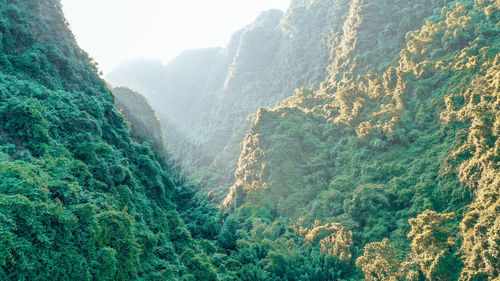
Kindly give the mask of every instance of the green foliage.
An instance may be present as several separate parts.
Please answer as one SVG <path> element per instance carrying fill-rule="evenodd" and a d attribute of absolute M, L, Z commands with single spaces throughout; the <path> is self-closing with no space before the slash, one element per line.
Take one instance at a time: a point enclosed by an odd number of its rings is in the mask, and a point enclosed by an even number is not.
<path fill-rule="evenodd" d="M 113 88 L 113 94 L 115 97 L 115 107 L 125 118 L 130 124 L 130 133 L 133 139 L 137 140 L 139 142 L 146 142 L 149 144 L 160 160 L 164 161 L 167 159 L 163 159 L 167 153 L 165 143 L 164 133 L 163 133 L 158 115 L 156 113 L 144 96 L 127 88 L 121 87 Z"/>
<path fill-rule="evenodd" d="M 359 257 L 358 264 L 368 280 L 471 280 L 494 279 L 498 277 L 497 224 L 498 202 L 498 157 L 497 102 L 498 84 L 497 66 L 499 41 L 498 4 L 494 1 L 422 1 L 407 3 L 401 8 L 394 4 L 385 10 L 388 1 L 351 1 L 345 20 L 344 33 L 335 50 L 329 76 L 318 91 L 302 89 L 283 101 L 275 109 L 261 109 L 244 142 L 235 175 L 235 183 L 224 203 L 233 213 L 247 202 L 258 202 L 272 213 L 304 224 L 296 232 L 336 223 L 352 232 L 353 246 L 352 260 Z M 382 41 L 372 49 L 368 47 L 377 35 L 387 42 L 402 44 L 398 56 L 393 57 Z M 431 16 L 424 22 L 407 16 L 412 9 L 423 13 L 417 17 Z M 361 278 L 351 262 L 350 278 Z M 332 237 L 330 244 L 340 243 L 345 237 Z M 386 30 L 381 33 L 372 31 L 387 24 Z M 382 17 L 378 14 L 390 11 L 390 17 Z M 387 54 L 376 58 L 375 52 Z"/>
<path fill-rule="evenodd" d="M 184 251 L 180 257 L 180 260 L 190 269 L 190 273 L 195 279 L 193 280 L 198 280 L 209 281 L 216 280 L 216 271 L 208 260 L 205 255 L 196 254 L 192 249 L 188 249 Z"/>
<path fill-rule="evenodd" d="M 408 234 L 408 238 L 413 239 L 410 245 L 411 249 L 410 258 L 412 262 L 417 264 L 427 279 L 432 280 L 456 280 L 460 269 L 460 261 L 453 251 L 454 242 L 452 236 L 453 232 L 448 223 L 453 218 L 455 214 L 451 213 L 443 214 L 439 214 L 433 211 L 427 210 L 416 217 L 409 220 L 411 226 L 411 230 Z"/>
<path fill-rule="evenodd" d="M 494 1 L 409 1 L 398 3 L 391 1 L 295 1 L 281 23 L 284 33 L 299 37 L 309 34 L 311 48 L 323 39 L 330 55 L 315 49 L 323 61 L 319 72 L 313 75 L 300 67 L 280 70 L 283 76 L 275 81 L 278 85 L 298 71 L 310 78 L 318 74 L 320 87 L 302 88 L 273 108 L 260 108 L 242 145 L 232 188 L 222 204 L 228 212 L 217 213 L 207 200 L 217 201 L 220 195 L 211 193 L 207 197 L 188 189 L 178 190 L 175 200 L 190 231 L 207 253 L 221 280 L 359 280 L 364 276 L 366 280 L 476 280 L 498 278 L 497 194 L 498 130 L 496 100 L 497 86 L 499 5 Z M 200 136 L 202 131 L 220 127 L 210 125 L 213 120 L 233 128 L 213 131 L 225 135 L 216 141 L 217 148 L 208 149 L 199 159 L 188 159 L 183 163 L 192 168 L 221 152 L 221 141 L 241 128 L 233 122 L 259 99 L 259 84 L 268 78 L 248 76 L 239 68 L 224 85 L 236 92 L 239 79 L 247 82 L 240 93 L 250 93 L 240 100 L 229 98 L 221 102 L 221 108 L 230 101 L 242 106 L 238 110 L 212 111 L 218 117 L 204 124 L 205 128 L 194 128 L 191 136 Z M 205 186 L 222 188 L 228 183 L 215 173 L 226 172 L 232 150 L 227 145 L 211 167 L 198 169 L 191 178 Z M 174 149 L 183 152 L 185 147 L 174 142 Z M 321 35 L 318 29 L 326 26 L 329 30 Z M 274 92 L 274 81 L 265 91 Z M 307 29 L 308 24 L 319 26 L 313 30 Z M 240 45 L 243 51 L 253 51 Z M 195 257 L 188 251 L 185 256 Z"/>
<path fill-rule="evenodd" d="M 387 0 L 295 1 L 279 25 L 280 12 L 269 12 L 242 33 L 237 33 L 224 59 L 218 49 L 198 53 L 207 64 L 192 73 L 201 84 L 184 83 L 173 88 L 181 94 L 195 92 L 200 99 L 203 90 L 225 94 L 220 106 L 183 124 L 191 142 L 176 145 L 176 156 L 189 148 L 191 157 L 182 164 L 198 170 L 191 179 L 211 189 L 228 185 L 237 145 L 249 123 L 243 117 L 263 104 L 273 103 L 297 86 L 323 82 L 319 87 L 302 88 L 273 108 L 260 108 L 241 148 L 233 186 L 223 205 L 228 210 L 218 211 L 210 200 L 217 200 L 221 194 L 204 195 L 188 182 L 175 182 L 161 161 L 159 123 L 143 98 L 133 95 L 143 106 L 123 113 L 126 117 L 147 110 L 148 117 L 128 121 L 145 124 L 153 117 L 156 122 L 146 132 L 130 129 L 114 106 L 121 107 L 96 73 L 95 64 L 77 46 L 62 16 L 59 1 L 0 1 L 0 248 L 0 280 L 362 280 L 444 280 L 496 280 L 500 269 L 498 225 L 500 173 L 498 169 L 500 124 L 498 111 L 500 6 L 496 0 L 426 1 L 414 0 L 397 3 Z M 153 149 L 131 140 L 151 133 Z M 206 73 L 228 73 L 232 76 L 210 82 Z M 178 118 L 190 117 L 181 105 L 176 112 Z M 203 144 L 213 142 L 217 145 L 201 153 Z M 225 79 L 223 91 L 210 89 Z M 188 127 L 208 116 L 199 128 Z M 206 108 L 206 99 L 193 108 Z M 224 109 L 235 104 L 239 105 L 226 114 Z M 273 67 L 266 66 L 275 57 Z"/>
<path fill-rule="evenodd" d="M 203 271 L 209 272 L 212 267 L 206 256 L 189 234 L 179 218 L 171 201 L 174 185 L 170 176 L 147 145 L 141 145 L 132 141 L 123 118 L 113 108 L 113 97 L 103 81 L 98 77 L 94 63 L 76 44 L 62 15 L 59 1 L 1 1 L 0 8 L 0 182 L 0 280 L 178 280 L 203 262 Z M 189 250 L 195 254 L 192 258 L 179 256 Z"/>

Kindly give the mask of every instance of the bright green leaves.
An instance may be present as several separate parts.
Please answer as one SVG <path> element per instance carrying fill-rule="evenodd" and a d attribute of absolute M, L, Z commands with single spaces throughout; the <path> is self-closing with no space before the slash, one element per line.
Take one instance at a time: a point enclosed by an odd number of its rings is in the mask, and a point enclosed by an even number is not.
<path fill-rule="evenodd" d="M 225 221 L 217 238 L 217 240 L 220 246 L 225 249 L 234 250 L 236 249 L 236 241 L 237 239 L 236 232 L 239 227 L 238 221 L 237 221 L 233 218 L 229 218 L 229 219 Z"/>
<path fill-rule="evenodd" d="M 188 249 L 180 255 L 180 259 L 183 264 L 189 269 L 192 280 L 208 281 L 212 281 L 217 280 L 217 275 L 215 269 L 206 256 L 199 254 L 195 253 L 192 249 Z"/>
<path fill-rule="evenodd" d="M 8 141 L 14 144 L 21 149 L 28 149 L 35 155 L 40 155 L 44 153 L 49 140 L 49 123 L 45 118 L 45 109 L 39 101 L 33 98 L 13 97 L 2 103 L 0 110 L 0 124 L 2 124 L 0 130 L 8 137 Z"/>
<path fill-rule="evenodd" d="M 116 250 L 112 248 L 104 247 L 97 253 L 97 257 L 95 261 L 91 265 L 94 272 L 95 276 L 99 276 L 99 280 L 107 281 L 116 280 L 117 270 L 117 254 Z"/>
<path fill-rule="evenodd" d="M 420 280 L 424 278 L 431 281 L 436 280 L 456 280 L 461 269 L 461 265 L 454 242 L 454 235 L 457 231 L 453 229 L 452 219 L 456 216 L 452 213 L 441 214 L 428 210 L 414 218 L 410 219 L 411 230 L 408 234 L 408 238 L 411 239 L 411 253 L 402 261 L 397 258 L 402 255 L 395 246 L 391 244 L 387 238 L 379 242 L 375 242 L 366 244 L 364 250 L 364 254 L 356 260 L 356 265 L 360 267 L 364 275 L 366 280 L 382 280 L 386 281 L 409 280 Z"/>
<path fill-rule="evenodd" d="M 390 201 L 393 196 L 391 193 L 385 190 L 386 186 L 363 185 L 356 188 L 353 193 L 351 198 L 344 201 L 344 212 L 353 223 L 350 227 L 354 230 L 356 230 L 355 237 L 363 243 L 380 239 L 389 233 L 394 223 L 394 218 L 391 218 L 391 205 Z"/>
<path fill-rule="evenodd" d="M 498 236 L 495 232 L 498 224 L 498 136 L 500 129 L 498 118 L 498 1 L 425 1 L 407 2 L 400 10 L 396 5 L 386 10 L 399 9 L 385 18 L 371 18 L 362 1 L 352 1 L 343 38 L 334 53 L 336 62 L 330 68 L 331 81 L 316 92 L 303 88 L 271 110 L 260 110 L 243 145 L 234 188 L 227 201 L 234 199 L 237 205 L 259 202 L 273 213 L 291 218 L 304 217 L 309 228 L 319 218 L 320 224 L 339 223 L 352 232 L 353 244 L 360 248 L 368 242 L 385 240 L 368 244 L 359 265 L 370 280 L 410 280 L 417 278 L 436 280 L 457 280 L 462 269 L 462 281 L 498 277 Z M 370 58 L 362 53 L 373 54 L 374 50 L 390 53 L 385 41 L 395 42 L 398 23 L 401 27 L 413 25 L 416 30 L 408 33 L 406 47 L 396 57 Z M 431 5 L 438 7 L 425 24 L 405 13 L 404 19 L 398 20 L 398 11 L 432 11 Z M 385 38 L 381 41 L 362 42 L 363 38 L 376 38 L 380 33 L 366 34 L 367 30 L 376 29 L 379 21 L 396 25 L 384 27 Z M 256 223 L 254 232 L 261 238 L 264 228 L 261 223 Z M 387 2 L 370 1 L 373 9 Z M 373 62 L 372 72 L 359 70 Z M 333 244 L 339 237 L 333 237 L 324 243 Z M 458 232 L 458 225 L 463 215 L 464 219 Z M 361 254 L 358 250 L 353 253 L 354 258 Z M 456 218 L 451 218 L 450 212 L 456 213 Z"/>

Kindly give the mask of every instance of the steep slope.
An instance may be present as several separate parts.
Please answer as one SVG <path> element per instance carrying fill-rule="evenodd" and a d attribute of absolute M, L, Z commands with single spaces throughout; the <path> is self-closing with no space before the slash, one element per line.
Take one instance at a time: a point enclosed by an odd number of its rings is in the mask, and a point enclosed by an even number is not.
<path fill-rule="evenodd" d="M 312 4 L 302 1 L 293 6 L 284 16 L 282 12 L 274 10 L 263 13 L 255 22 L 233 35 L 226 49 L 195 50 L 186 52 L 167 65 L 160 76 L 156 71 L 156 67 L 151 67 L 152 71 L 147 79 L 139 79 L 145 63 L 133 63 L 134 67 L 120 66 L 106 78 L 114 85 L 126 85 L 139 90 L 145 94 L 156 109 L 167 131 L 166 136 L 170 154 L 182 167 L 186 174 L 191 175 L 201 184 L 211 189 L 217 186 L 222 186 L 219 191 L 224 194 L 230 184 L 235 167 L 240 143 L 243 139 L 252 120 L 252 116 L 260 106 L 273 106 L 281 99 L 292 93 L 294 89 L 305 85 L 318 84 L 326 78 L 326 68 L 329 63 L 330 51 L 327 41 L 334 41 L 341 25 L 335 25 L 336 21 L 341 22 L 346 10 L 342 2 L 331 5 L 334 1 L 316 1 Z M 158 80 L 147 85 L 152 77 L 158 77 Z M 184 114 L 170 114 L 178 111 Z"/>
<path fill-rule="evenodd" d="M 138 179 L 144 169 L 148 175 L 136 181 L 126 209 L 119 205 L 117 212 L 134 218 L 131 232 L 148 254 L 138 254 L 138 276 L 148 280 L 150 274 L 165 274 L 166 278 L 208 278 L 224 280 L 485 280 L 498 280 L 500 264 L 499 140 L 500 46 L 500 4 L 498 0 L 397 1 L 387 0 L 295 0 L 284 15 L 276 10 L 263 14 L 256 22 L 237 33 L 225 49 L 196 50 L 185 53 L 164 68 L 158 63 L 150 63 L 157 76 L 145 74 L 146 80 L 128 70 L 118 75 L 141 88 L 159 110 L 167 130 L 167 144 L 173 148 L 172 154 L 193 177 L 210 189 L 232 184 L 221 213 L 208 202 L 213 199 L 191 184 L 166 191 L 170 192 L 194 240 L 185 233 L 174 212 L 169 213 L 168 229 L 179 229 L 182 237 L 169 230 L 168 235 L 154 237 L 163 221 L 162 213 L 171 202 L 167 195 L 162 202 L 146 180 L 159 178 L 140 166 L 126 175 Z M 14 146 L 21 140 L 32 146 L 29 153 L 44 152 L 44 137 L 36 125 L 25 130 L 32 135 L 9 139 L 12 130 L 4 134 L 6 157 L 33 157 Z M 114 248 L 103 224 L 108 221 L 97 216 L 96 238 L 103 237 L 96 264 L 113 261 Z M 92 166 L 86 176 L 104 182 L 91 189 L 104 188 L 111 191 L 79 197 L 91 201 L 99 196 L 113 199 L 113 185 L 103 185 L 107 177 L 98 178 L 98 169 Z M 17 244 L 13 215 L 9 211 L 4 220 L 7 245 Z M 228 177 L 237 147 L 251 121 L 251 128 L 241 145 L 234 182 Z M 28 172 L 47 171 L 37 177 L 50 179 L 55 168 L 46 169 L 35 162 Z M 124 162 L 131 166 L 138 152 L 119 146 L 116 153 L 127 153 Z M 114 201 L 101 200 L 95 212 L 106 211 Z M 42 231 L 28 237 L 43 243 L 49 231 Z M 12 246 L 3 256 L 16 256 L 18 247 Z M 100 272 L 115 272 L 111 266 L 97 267 Z M 132 276 L 121 267 L 114 276 Z M 48 119 L 39 126 L 49 126 L 54 119 Z M 143 151 L 153 157 L 148 149 L 133 143 Z M 127 268 L 120 259 L 115 264 Z M 273 108 L 255 108 L 276 104 Z M 104 141 L 111 137 L 102 133 Z"/>
<path fill-rule="evenodd" d="M 117 111 L 122 114 L 129 123 L 131 137 L 139 143 L 147 142 L 159 158 L 163 158 L 164 162 L 167 153 L 165 144 L 164 133 L 159 118 L 154 110 L 144 96 L 139 93 L 127 88 L 122 87 L 118 87 L 111 90 L 115 98 L 114 106 Z"/>
<path fill-rule="evenodd" d="M 239 146 L 255 117 L 255 113 L 259 107 L 275 106 L 278 101 L 292 94 L 295 89 L 302 87 L 317 89 L 323 81 L 338 80 L 343 77 L 331 77 L 351 73 L 353 68 L 362 73 L 369 71 L 381 72 L 397 59 L 397 54 L 404 46 L 406 33 L 421 26 L 423 19 L 431 15 L 434 9 L 443 7 L 447 1 L 428 1 L 408 2 L 405 6 L 378 2 L 359 4 L 363 7 L 357 15 L 351 11 L 347 0 L 325 0 L 303 1 L 295 0 L 285 14 L 274 10 L 263 13 L 256 21 L 233 35 L 226 49 L 193 50 L 184 53 L 161 70 L 158 62 L 135 61 L 116 68 L 107 78 L 113 85 L 125 85 L 137 89 L 145 94 L 157 110 L 166 129 L 170 156 L 179 164 L 182 171 L 201 186 L 217 192 L 220 199 L 232 183 L 232 176 L 236 168 Z M 356 47 L 351 49 L 355 39 Z"/>
<path fill-rule="evenodd" d="M 358 0 L 347 1 L 295 0 L 284 15 L 269 13 L 235 35 L 226 49 L 212 49 L 213 60 L 192 80 L 197 90 L 192 92 L 180 86 L 173 92 L 165 91 L 155 97 L 197 98 L 186 103 L 171 101 L 188 106 L 190 127 L 182 133 L 171 136 L 173 155 L 194 178 L 210 189 L 218 187 L 223 195 L 225 185 L 232 184 L 229 194 L 224 201 L 225 212 L 217 213 L 195 186 L 177 191 L 174 199 L 193 236 L 200 240 L 221 279 L 236 280 L 421 280 L 495 280 L 499 278 L 499 177 L 498 108 L 500 49 L 500 4 L 493 0 L 420 1 Z M 229 176 L 239 142 L 251 121 L 250 130 L 242 143 L 233 185 Z M 189 62 L 189 52 L 183 60 L 190 63 L 186 69 L 194 69 L 204 55 Z M 271 106 L 278 101 L 274 108 L 260 108 L 254 116 L 246 117 L 259 106 Z M 181 160 L 177 151 L 191 151 Z M 188 70 L 178 70 L 188 76 Z"/>
<path fill-rule="evenodd" d="M 279 217 L 290 218 L 297 232 L 307 239 L 314 233 L 323 233 L 311 244 L 325 254 L 356 263 L 368 280 L 496 280 L 499 276 L 500 255 L 498 177 L 498 116 L 500 25 L 500 4 L 496 1 L 450 1 L 440 10 L 443 1 L 407 1 L 398 5 L 391 1 L 351 1 L 343 33 L 327 78 L 319 91 L 302 89 L 273 109 L 261 109 L 243 144 L 236 174 L 236 182 L 225 202 L 235 216 L 246 214 L 255 221 L 269 216 L 255 215 L 251 210 L 265 209 Z M 422 26 L 406 35 L 406 44 L 394 61 L 385 43 L 403 39 L 402 27 L 416 26 L 418 20 L 408 20 L 408 6 L 414 15 L 430 15 Z M 249 240 L 255 241 L 255 228 L 249 228 Z M 392 37 L 391 29 L 398 30 L 398 36 Z M 368 19 L 376 19 L 384 23 L 374 24 Z M 387 17 L 380 17 L 381 10 Z M 377 44 L 368 48 L 370 42 Z"/>
<path fill-rule="evenodd" d="M 181 222 L 170 198 L 175 189 L 170 176 L 158 162 L 149 147 L 132 141 L 122 116 L 113 108 L 114 97 L 98 75 L 91 59 L 76 44 L 62 14 L 59 0 L 14 1 L 0 0 L 0 256 L 0 280 L 216 280 L 215 270 Z"/>

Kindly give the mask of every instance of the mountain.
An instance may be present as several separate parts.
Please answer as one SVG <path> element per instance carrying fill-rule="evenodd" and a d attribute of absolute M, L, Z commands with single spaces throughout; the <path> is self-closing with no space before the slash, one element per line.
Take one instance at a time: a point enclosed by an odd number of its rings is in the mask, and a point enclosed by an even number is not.
<path fill-rule="evenodd" d="M 214 186 L 221 186 L 215 190 L 222 199 L 226 194 L 234 172 L 240 143 L 244 138 L 254 114 L 260 106 L 272 106 L 301 86 L 320 82 L 325 79 L 329 56 L 327 41 L 331 27 L 322 23 L 328 20 L 328 10 L 338 8 L 339 3 L 332 8 L 328 7 L 329 3 L 319 3 L 312 12 L 304 7 L 297 7 L 286 15 L 278 10 L 271 10 L 260 15 L 256 21 L 233 35 L 227 47 L 186 51 L 158 72 L 160 61 L 138 60 L 123 63 L 105 78 L 113 85 L 122 85 L 139 90 L 148 98 L 157 111 L 167 132 L 166 138 L 170 155 L 186 174 L 197 180 L 197 184 L 212 190 Z M 308 21 L 317 16 L 321 24 L 317 30 L 318 23 Z M 319 15 L 313 14 L 321 10 Z"/>
<path fill-rule="evenodd" d="M 151 106 L 146 98 L 139 93 L 127 88 L 122 87 L 112 88 L 112 92 L 115 97 L 115 101 L 114 106 L 116 110 L 124 116 L 125 120 L 129 122 L 130 134 L 133 139 L 140 143 L 146 142 L 150 145 L 152 150 L 157 154 L 158 158 L 165 158 L 167 152 L 166 149 L 163 129 L 160 123 L 159 117 Z"/>
<path fill-rule="evenodd" d="M 346 255 L 360 268 L 367 280 L 493 280 L 499 277 L 499 205 L 498 137 L 499 51 L 499 1 L 448 1 L 447 5 L 433 12 L 432 5 L 440 2 L 407 1 L 400 4 L 389 1 L 351 1 L 342 36 L 327 78 L 319 90 L 302 89 L 272 109 L 261 108 L 242 146 L 235 175 L 235 183 L 224 203 L 236 213 L 247 213 L 249 208 L 263 208 L 279 217 L 284 217 L 296 222 L 306 238 L 315 229 L 329 229 L 316 240 L 321 252 L 343 259 Z M 375 40 L 375 35 L 384 38 L 386 29 L 396 26 L 399 32 L 408 26 L 408 5 L 418 11 L 429 11 L 429 16 L 418 29 L 406 33 L 406 43 L 394 60 L 385 43 L 392 40 Z M 383 19 L 377 15 L 381 11 L 393 11 Z M 373 23 L 370 19 L 381 20 L 384 24 Z M 405 37 L 395 36 L 397 43 Z M 379 43 L 368 48 L 369 42 Z"/>
<path fill-rule="evenodd" d="M 294 0 L 284 15 L 274 11 L 262 15 L 252 24 L 235 34 L 226 49 L 214 49 L 213 65 L 191 76 L 179 66 L 166 64 L 164 76 L 186 74 L 201 91 L 170 91 L 178 82 L 170 82 L 152 97 L 153 106 L 166 109 L 164 101 L 175 94 L 172 106 L 187 105 L 186 132 L 166 141 L 172 155 L 195 186 L 178 193 L 174 200 L 194 237 L 215 241 L 229 259 L 220 261 L 236 280 L 449 280 L 495 280 L 499 278 L 500 258 L 499 213 L 498 122 L 500 3 L 492 0 L 416 0 L 400 2 L 385 0 Z M 206 227 L 214 224 L 208 217 L 211 201 L 218 202 L 230 189 L 222 204 L 223 224 L 216 239 L 207 234 Z M 192 65 L 203 64 L 199 55 L 210 50 L 197 50 L 183 54 L 179 58 L 193 57 Z M 181 148 L 185 158 L 175 152 Z"/>
<path fill-rule="evenodd" d="M 171 198 L 176 189 L 170 175 L 158 161 L 149 146 L 132 141 L 123 118 L 113 107 L 115 97 L 98 76 L 94 62 L 77 46 L 62 13 L 59 1 L 52 0 L 16 1 L 0 0 L 0 251 L 0 280 L 216 280 L 216 270 L 181 221 Z"/>
<path fill-rule="evenodd" d="M 59 1 L 54 0 L 0 1 L 0 280 L 363 280 L 499 280 L 500 263 L 500 167 L 500 5 L 499 0 L 293 0 L 287 12 L 271 10 L 234 35 L 227 47 L 187 51 L 166 65 L 156 60 L 138 60 L 125 63 L 107 77 L 114 86 L 125 84 L 134 89 L 110 88 L 98 76 L 94 62 L 77 46 L 61 11 Z M 162 130 L 168 150 L 164 153 Z"/>
<path fill-rule="evenodd" d="M 236 169 L 240 144 L 244 139 L 259 107 L 272 107 L 301 87 L 319 89 L 320 84 L 332 78 L 332 73 L 343 73 L 342 67 L 360 67 L 359 71 L 382 71 L 397 59 L 398 52 L 404 47 L 406 33 L 421 26 L 424 19 L 432 14 L 434 9 L 444 7 L 445 1 L 412 2 L 401 6 L 389 4 L 366 3 L 359 18 L 349 18 L 349 1 L 294 1 L 286 13 L 276 10 L 264 12 L 251 24 L 232 35 L 230 42 L 225 48 L 215 48 L 186 51 L 163 67 L 159 61 L 140 59 L 123 63 L 105 78 L 112 84 L 136 89 L 145 95 L 156 109 L 165 128 L 170 158 L 180 167 L 176 170 L 181 171 L 205 190 L 215 192 L 219 201 L 226 195 Z M 356 57 L 356 66 L 347 59 L 339 59 L 338 55 Z M 349 40 L 357 40 L 356 49 L 348 50 Z M 360 25 L 355 32 L 349 29 L 354 24 Z M 352 37 L 343 36 L 344 32 L 350 32 Z M 342 60 L 345 66 L 337 65 Z"/>

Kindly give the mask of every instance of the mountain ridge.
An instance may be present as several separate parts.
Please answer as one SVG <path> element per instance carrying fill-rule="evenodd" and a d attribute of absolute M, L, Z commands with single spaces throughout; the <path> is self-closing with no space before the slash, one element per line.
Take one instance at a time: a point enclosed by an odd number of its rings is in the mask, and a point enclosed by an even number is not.
<path fill-rule="evenodd" d="M 104 81 L 99 78 L 95 63 L 78 47 L 63 15 L 59 1 L 11 1 L 1 0 L 0 8 L 0 133 L 0 280 L 177 280 L 181 279 L 216 280 L 216 274 L 207 256 L 190 236 L 171 200 L 175 188 L 171 175 L 157 160 L 149 146 L 132 141 L 123 118 L 113 107 L 114 98 Z"/>
<path fill-rule="evenodd" d="M 127 64 L 118 76 L 141 88 L 144 96 L 127 89 L 110 89 L 98 75 L 95 63 L 78 47 L 56 0 L 12 1 L 0 0 L 0 239 L 0 280 L 316 280 L 451 280 L 466 281 L 499 279 L 500 171 L 500 4 L 498 0 L 415 0 L 400 2 L 389 0 L 294 0 L 286 12 L 266 12 L 253 24 L 236 33 L 227 48 L 188 51 L 166 66 L 155 60 Z M 168 156 L 163 149 L 162 126 L 166 137 Z"/>
<path fill-rule="evenodd" d="M 224 244 L 235 255 L 245 251 L 256 254 L 260 239 L 266 237 L 272 250 L 264 260 L 272 261 L 277 268 L 267 265 L 270 273 L 284 280 L 297 280 L 313 276 L 298 267 L 291 271 L 290 265 L 297 266 L 297 257 L 329 256 L 337 262 L 337 275 L 316 275 L 317 280 L 358 279 L 361 271 L 366 280 L 492 280 L 498 276 L 499 257 L 496 250 L 500 240 L 494 229 L 499 225 L 496 175 L 496 113 L 498 42 L 498 3 L 494 1 L 410 1 L 402 3 L 357 0 L 353 1 L 294 1 L 279 24 L 290 42 L 304 30 L 312 40 L 300 39 L 301 44 L 312 43 L 306 61 L 314 54 L 322 59 L 315 67 L 321 71 L 314 85 L 302 82 L 292 94 L 269 96 L 276 103 L 261 104 L 243 141 L 229 194 L 222 203 L 229 216 L 222 226 L 237 232 L 236 244 Z M 304 81 L 291 73 L 303 71 L 299 63 L 288 69 L 277 67 L 274 83 L 263 83 L 268 91 L 285 80 Z M 220 120 L 243 118 L 248 115 L 226 106 L 216 113 L 224 116 Z M 212 167 L 202 172 L 203 180 L 215 187 L 218 183 L 210 178 L 223 169 Z M 240 88 L 238 103 L 259 98 Z M 190 211 L 182 210 L 181 214 L 187 222 L 193 220 L 194 205 Z M 292 58 L 301 59 L 298 45 Z M 476 227 L 481 227 L 491 236 L 489 240 Z M 260 266 L 259 260 L 241 266 Z M 217 132 L 223 127 L 207 126 L 211 131 Z M 304 72 L 306 76 L 316 72 L 311 67 Z M 254 80 L 241 78 L 252 88 Z M 288 241 L 287 248 L 281 244 L 294 235 L 300 235 Z M 278 224 L 288 226 L 288 231 L 279 228 Z M 300 24 L 301 17 L 310 20 Z M 195 234 L 199 226 L 191 226 Z M 307 30 L 307 23 L 316 28 Z M 281 45 L 278 55 L 286 49 Z M 472 246 L 487 240 L 492 242 Z M 319 45 L 323 51 L 314 52 Z M 218 161 L 229 162 L 221 156 Z"/>

